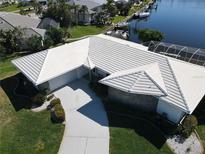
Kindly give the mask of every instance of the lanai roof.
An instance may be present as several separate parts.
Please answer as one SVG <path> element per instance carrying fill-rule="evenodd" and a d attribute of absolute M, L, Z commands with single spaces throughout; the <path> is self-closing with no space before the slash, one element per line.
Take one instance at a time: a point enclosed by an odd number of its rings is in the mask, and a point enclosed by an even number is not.
<path fill-rule="evenodd" d="M 135 93 L 142 93 L 143 90 L 151 95 L 156 96 L 170 104 L 179 108 L 188 113 L 192 113 L 195 108 L 204 95 L 205 93 L 205 68 L 197 65 L 192 64 L 169 57 L 148 51 L 146 47 L 138 44 L 104 35 L 98 35 L 92 37 L 54 48 L 21 58 L 12 61 L 31 81 L 37 85 L 49 80 L 71 70 L 81 66 L 85 66 L 91 69 L 95 67 L 98 68 L 111 75 L 101 80 L 101 82 L 110 86 Z M 151 86 L 151 90 L 145 86 Z M 142 86 L 139 89 L 138 85 Z M 134 86 L 131 88 L 128 86 Z"/>

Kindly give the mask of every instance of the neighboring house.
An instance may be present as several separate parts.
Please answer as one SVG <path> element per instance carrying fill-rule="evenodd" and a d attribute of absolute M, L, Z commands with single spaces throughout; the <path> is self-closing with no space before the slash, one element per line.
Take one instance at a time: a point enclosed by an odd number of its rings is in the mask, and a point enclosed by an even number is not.
<path fill-rule="evenodd" d="M 60 24 L 54 20 L 50 18 L 46 18 L 42 19 L 38 26 L 38 28 L 43 29 L 48 29 L 52 27 L 59 28 L 60 26 Z"/>
<path fill-rule="evenodd" d="M 33 35 L 35 35 L 44 38 L 45 33 L 47 28 L 50 27 L 59 27 L 59 24 L 57 23 L 52 19 L 46 18 L 41 20 L 41 19 L 34 18 L 27 16 L 21 15 L 16 13 L 0 12 L 0 29 L 3 30 L 11 30 L 15 28 L 13 27 L 18 27 L 23 29 L 23 31 L 25 38 L 27 38 Z"/>
<path fill-rule="evenodd" d="M 13 29 L 16 27 L 22 28 L 24 32 L 24 34 L 26 38 L 32 36 L 30 35 L 35 35 L 44 37 L 45 31 L 47 30 L 41 29 L 37 30 L 39 29 L 37 28 L 41 21 L 40 19 L 32 18 L 28 16 L 21 15 L 14 13 L 0 12 L 0 29 L 4 30 L 8 30 Z M 40 34 L 39 32 L 40 30 L 41 32 Z"/>
<path fill-rule="evenodd" d="M 17 0 L 0 0 L 0 5 L 4 3 L 17 3 L 19 1 Z"/>
<path fill-rule="evenodd" d="M 179 123 L 185 115 L 192 114 L 195 109 L 205 94 L 205 67 L 200 66 L 176 59 L 148 51 L 148 48 L 139 44 L 104 35 L 95 36 L 47 50 L 13 60 L 12 63 L 38 88 L 53 91 L 64 86 L 70 82 L 80 78 L 87 73 L 92 74 L 92 78 L 101 79 L 98 81 L 108 87 L 108 95 L 110 99 L 149 111 L 153 111 L 161 114 L 174 123 Z"/>
<path fill-rule="evenodd" d="M 79 11 L 78 16 L 78 22 L 81 23 L 89 23 L 94 19 L 92 18 L 94 14 L 100 12 L 102 8 L 101 8 L 104 3 L 105 3 L 104 1 L 90 0 L 69 0 L 68 3 L 68 4 L 73 5 L 77 5 L 81 7 L 82 6 L 86 6 L 87 8 L 87 10 L 85 11 Z"/>

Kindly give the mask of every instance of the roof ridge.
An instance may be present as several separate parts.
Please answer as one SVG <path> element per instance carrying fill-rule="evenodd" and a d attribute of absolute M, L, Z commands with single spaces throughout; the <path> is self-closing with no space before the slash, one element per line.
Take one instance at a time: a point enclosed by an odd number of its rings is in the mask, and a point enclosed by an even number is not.
<path fill-rule="evenodd" d="M 5 22 L 14 28 L 16 27 L 2 17 L 1 15 L 0 17 L 3 21 L 4 19 L 4 23 Z"/>
<path fill-rule="evenodd" d="M 170 69 L 173 76 L 173 78 L 175 81 L 180 93 L 182 97 L 182 101 L 183 100 L 186 107 L 189 112 L 189 107 L 187 103 L 184 95 L 181 89 L 175 74 L 172 68 L 168 58 L 166 58 L 167 63 Z"/>
<path fill-rule="evenodd" d="M 38 77 L 36 81 L 37 82 L 42 71 L 43 66 L 45 63 L 45 59 L 46 59 L 48 55 L 49 49 L 43 51 L 46 51 L 46 54 L 43 60 L 42 66 L 38 74 Z"/>
<path fill-rule="evenodd" d="M 149 74 L 149 73 L 145 71 L 146 72 L 144 72 L 153 83 L 162 91 L 162 94 L 163 92 L 165 96 L 168 96 L 167 92 L 162 89 L 164 88 L 160 88 L 162 87 L 156 82 L 155 81 Z M 161 71 L 160 72 L 161 74 Z"/>

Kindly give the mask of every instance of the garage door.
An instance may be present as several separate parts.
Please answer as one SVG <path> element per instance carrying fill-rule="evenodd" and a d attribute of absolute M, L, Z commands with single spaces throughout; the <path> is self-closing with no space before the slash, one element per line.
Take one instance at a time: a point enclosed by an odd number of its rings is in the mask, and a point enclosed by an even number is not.
<path fill-rule="evenodd" d="M 88 72 L 87 69 L 83 68 L 84 67 L 79 67 L 79 68 L 64 74 L 60 76 L 53 79 L 49 80 L 49 88 L 52 92 L 53 91 L 62 87 L 71 82 L 80 78 Z"/>
<path fill-rule="evenodd" d="M 53 79 L 49 81 L 49 87 L 51 91 L 58 89 L 62 87 L 68 83 L 69 83 L 77 79 L 77 71 L 75 70 L 72 71 L 67 73 Z"/>

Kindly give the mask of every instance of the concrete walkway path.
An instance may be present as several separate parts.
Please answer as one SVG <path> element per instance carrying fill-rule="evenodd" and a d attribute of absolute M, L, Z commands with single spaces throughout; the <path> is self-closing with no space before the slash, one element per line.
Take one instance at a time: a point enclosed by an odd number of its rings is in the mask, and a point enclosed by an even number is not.
<path fill-rule="evenodd" d="M 103 105 L 101 101 L 89 87 L 87 81 L 81 79 L 58 90 L 54 93 L 56 97 L 60 98 L 66 114 L 66 123 L 64 135 L 59 151 L 59 154 L 109 154 L 109 130 L 107 116 Z"/>

